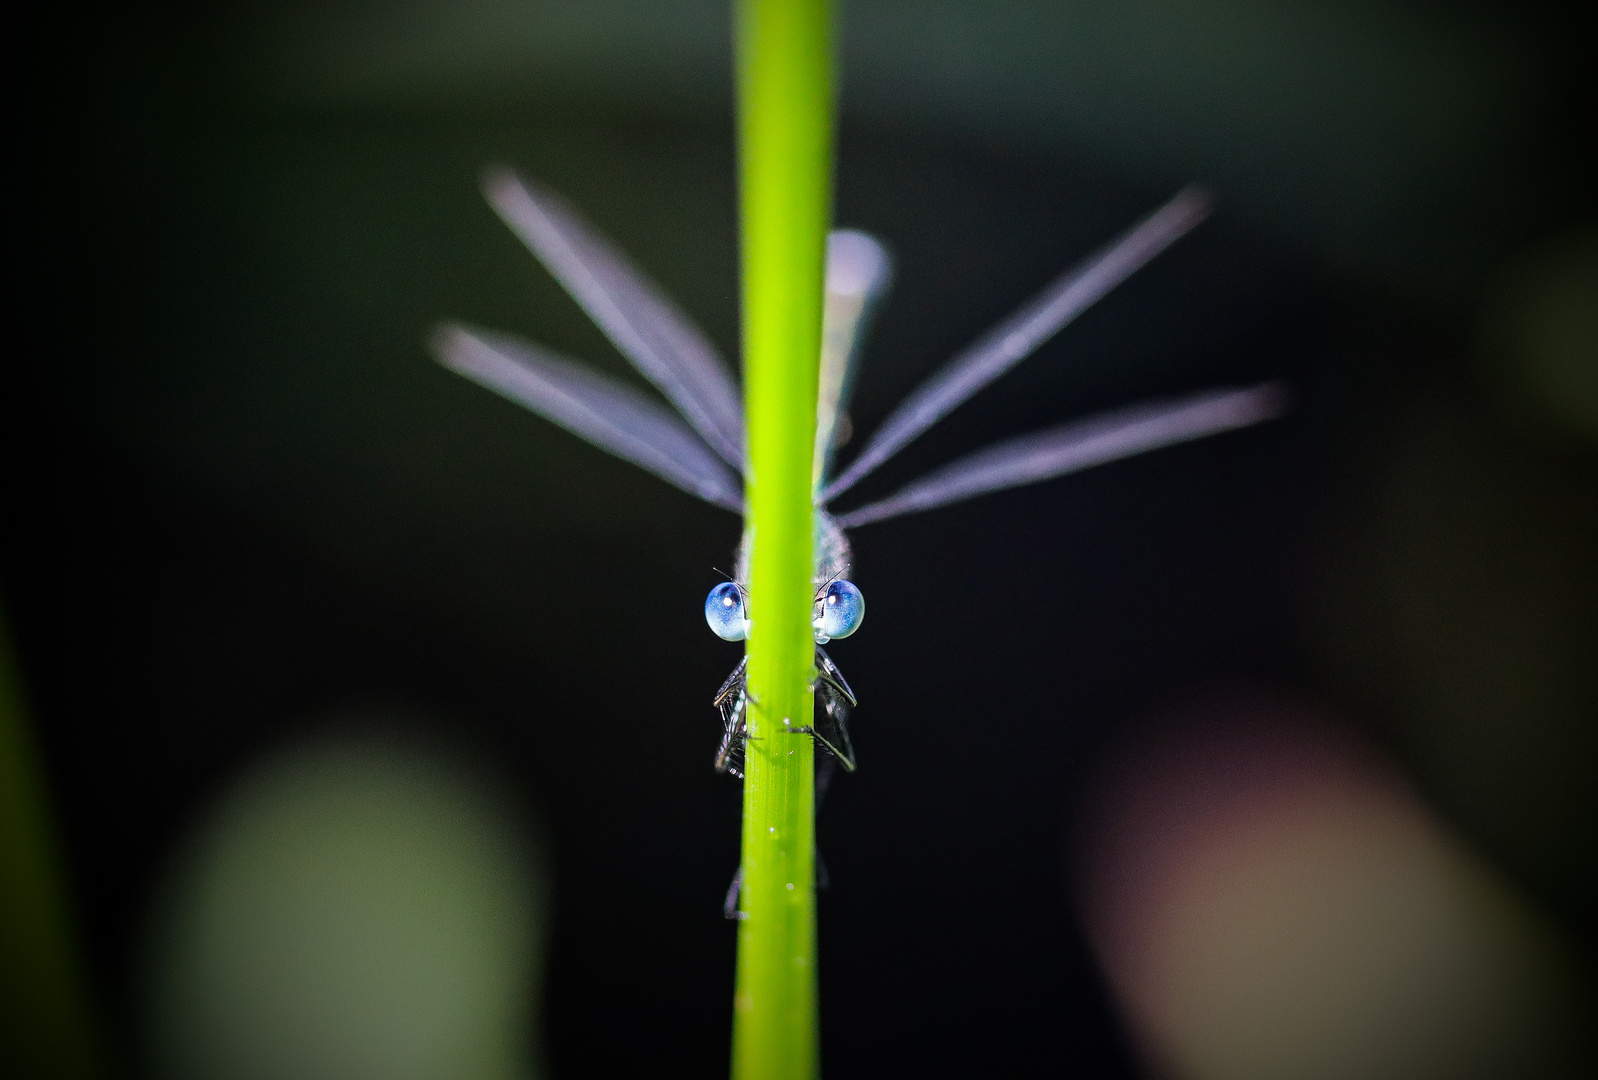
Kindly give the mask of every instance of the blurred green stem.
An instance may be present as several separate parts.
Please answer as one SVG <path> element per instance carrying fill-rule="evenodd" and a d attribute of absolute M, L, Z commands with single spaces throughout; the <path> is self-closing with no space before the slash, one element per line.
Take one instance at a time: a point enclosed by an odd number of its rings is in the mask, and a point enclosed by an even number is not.
<path fill-rule="evenodd" d="M 784 730 L 812 723 L 812 477 L 822 310 L 825 239 L 830 213 L 832 146 L 830 11 L 825 0 L 737 0 L 736 31 L 742 244 L 744 379 L 748 436 L 747 525 L 751 538 L 748 658 L 749 719 L 742 845 L 742 891 L 736 984 L 732 1073 L 735 1080 L 810 1079 L 818 1070 L 814 881 L 814 746 L 811 738 Z"/>
<path fill-rule="evenodd" d="M 75 1080 L 103 1075 L 106 1066 L 91 1019 L 74 940 L 72 920 L 46 796 L 46 788 L 24 707 L 19 674 L 14 662 L 4 610 L 0 607 L 0 1071 L 8 1075 Z"/>

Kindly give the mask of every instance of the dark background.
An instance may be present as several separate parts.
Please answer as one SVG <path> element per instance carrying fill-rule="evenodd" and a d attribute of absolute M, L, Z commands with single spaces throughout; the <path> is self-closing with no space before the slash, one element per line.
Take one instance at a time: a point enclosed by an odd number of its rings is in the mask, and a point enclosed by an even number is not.
<path fill-rule="evenodd" d="M 1591 759 L 1594 500 L 1592 441 L 1552 423 L 1478 342 L 1502 267 L 1592 218 L 1591 97 L 1573 24 L 1558 7 L 1330 3 L 1257 9 L 857 3 L 845 17 L 836 220 L 881 235 L 897 257 L 897 282 L 872 331 L 853 418 L 868 432 L 917 380 L 1057 272 L 1195 177 L 1218 195 L 1215 219 L 860 487 L 862 501 L 988 440 L 1148 396 L 1277 376 L 1294 388 L 1295 411 L 1278 423 L 858 532 L 856 577 L 871 605 L 865 631 L 833 651 L 857 691 L 858 774 L 835 784 L 818 826 L 833 885 L 821 900 L 823 1047 L 827 1075 L 1132 1074 L 1129 1056 L 1070 910 L 1064 842 L 1076 792 L 1107 739 L 1142 713 L 1219 686 L 1278 685 L 1331 701 L 1389 747 L 1446 817 L 1576 941 L 1592 940 Z M 569 196 L 736 356 L 735 186 L 725 16 L 719 5 L 532 5 L 518 38 L 485 2 L 453 18 L 421 6 L 147 7 L 141 12 L 33 7 L 14 43 L 20 114 L 5 467 L 4 587 L 53 790 L 94 982 L 120 1060 L 140 1061 L 135 960 L 152 889 L 197 814 L 256 756 L 351 710 L 404 710 L 493 762 L 537 812 L 552 845 L 556 911 L 546 989 L 546 1051 L 557 1076 L 725 1069 L 734 935 L 719 906 L 737 857 L 738 788 L 709 769 L 718 724 L 708 699 L 738 654 L 704 630 L 699 605 L 736 544 L 738 523 L 434 366 L 423 344 L 445 317 L 513 331 L 620 374 L 624 363 L 487 210 L 475 188 L 482 164 L 507 161 Z"/>

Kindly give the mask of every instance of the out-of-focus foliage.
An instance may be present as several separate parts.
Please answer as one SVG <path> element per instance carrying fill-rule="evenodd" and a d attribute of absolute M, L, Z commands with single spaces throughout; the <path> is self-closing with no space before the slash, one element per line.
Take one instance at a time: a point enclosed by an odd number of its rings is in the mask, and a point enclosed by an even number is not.
<path fill-rule="evenodd" d="M 234 781 L 196 831 L 165 887 L 152 935 L 147 1001 L 160 1076 L 198 1080 L 524 1080 L 542 1073 L 536 1019 L 548 918 L 548 870 L 530 835 L 485 788 L 481 772 L 368 722 L 368 729 L 326 735 L 279 752 Z"/>
<path fill-rule="evenodd" d="M 1589 447 L 1598 440 L 1598 227 L 1588 226 L 1547 239 L 1510 262 L 1491 285 L 1484 298 L 1480 343 L 1488 385 L 1534 429 L 1584 441 Z"/>
<path fill-rule="evenodd" d="M 7 613 L 0 607 L 0 1066 L 32 1077 L 90 1080 L 103 1074 L 106 1064 L 94 1017 L 93 1000 L 83 979 L 80 946 L 73 924 L 75 909 L 66 884 L 55 820 L 50 812 L 49 787 L 40 767 L 38 751 L 13 654 Z"/>
<path fill-rule="evenodd" d="M 1164 1073 L 1193 1080 L 1497 1080 L 1575 1077 L 1592 1051 L 1580 1017 L 1588 1005 L 1557 940 L 1521 897 L 1432 816 L 1385 760 L 1322 708 L 1287 698 L 1256 694 L 1189 704 L 1123 744 L 1088 804 L 1081 892 L 1089 933 L 1149 1058 Z"/>
<path fill-rule="evenodd" d="M 1529 114 L 1556 88 L 1529 86 L 1522 47 L 1536 30 L 1532 14 L 1511 8 L 1354 4 L 1342 0 L 1057 2 L 1035 0 L 988 4 L 953 0 L 857 0 L 839 7 L 843 113 L 853 119 L 1092 159 L 1114 171 L 1162 178 L 1170 186 L 1200 175 L 1273 228 L 1347 265 L 1362 265 L 1404 290 L 1457 295 L 1491 269 L 1496 215 L 1482 215 Z M 655 108 L 726 109 L 731 56 L 723 0 L 591 0 L 581 3 L 475 0 L 470 3 L 312 3 L 260 12 L 239 27 L 237 76 L 253 93 L 302 104 L 398 103 L 425 108 L 438 102 L 533 100 L 557 86 L 602 99 L 644 102 Z"/>

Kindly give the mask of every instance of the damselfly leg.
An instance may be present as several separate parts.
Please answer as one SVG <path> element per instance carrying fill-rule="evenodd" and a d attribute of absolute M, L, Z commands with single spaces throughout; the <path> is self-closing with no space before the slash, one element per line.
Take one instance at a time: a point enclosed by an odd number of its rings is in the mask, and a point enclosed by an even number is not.
<path fill-rule="evenodd" d="M 858 703 L 839 668 L 819 645 L 816 649 L 817 677 L 814 686 L 817 697 L 817 716 L 813 724 L 787 727 L 787 733 L 811 735 L 848 773 L 856 770 L 856 762 L 847 725 L 849 709 Z M 723 726 L 722 738 L 715 757 L 715 769 L 742 779 L 745 743 L 750 738 L 748 724 L 747 657 L 745 657 L 722 685 L 712 702 L 721 715 Z M 825 786 L 822 765 L 817 762 L 817 802 Z M 825 779 L 830 781 L 832 763 L 828 760 Z"/>
<path fill-rule="evenodd" d="M 747 712 L 748 701 L 746 672 L 748 660 L 746 655 L 722 685 L 713 701 L 721 716 L 724 730 L 714 761 L 716 772 L 729 773 L 739 779 L 743 779 L 743 763 L 745 743 L 748 737 Z"/>
<path fill-rule="evenodd" d="M 856 763 L 847 725 L 849 709 L 858 703 L 841 672 L 822 648 L 818 646 L 816 650 L 817 679 L 815 685 L 819 708 L 815 724 L 790 729 L 793 734 L 810 734 L 820 746 L 825 747 L 846 772 L 855 772 Z M 818 787 L 820 782 L 820 772 L 818 767 Z"/>
<path fill-rule="evenodd" d="M 819 645 L 816 650 L 816 669 L 817 721 L 812 725 L 786 728 L 788 734 L 808 734 L 829 752 L 815 761 L 814 802 L 818 811 L 839 765 L 849 772 L 855 771 L 856 763 L 847 726 L 848 710 L 857 702 L 843 674 Z M 745 743 L 751 737 L 748 732 L 747 656 L 724 683 L 713 702 L 722 714 L 724 731 L 715 761 L 717 771 L 730 774 L 742 779 Z M 723 911 L 725 918 L 735 921 L 746 917 L 739 909 L 743 872 L 740 865 L 724 896 Z M 831 882 L 819 847 L 814 853 L 817 888 L 825 890 Z"/>

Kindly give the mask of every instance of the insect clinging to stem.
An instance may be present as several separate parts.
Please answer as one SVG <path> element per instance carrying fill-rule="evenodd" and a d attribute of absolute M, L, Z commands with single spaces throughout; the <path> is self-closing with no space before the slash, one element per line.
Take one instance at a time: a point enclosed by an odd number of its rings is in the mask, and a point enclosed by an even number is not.
<path fill-rule="evenodd" d="M 834 515 L 831 503 L 941 419 L 1036 350 L 1076 317 L 1203 220 L 1210 207 L 1204 194 L 1190 187 L 1054 280 L 917 386 L 836 477 L 832 461 L 849 424 L 845 410 L 855 374 L 862 328 L 890 282 L 890 262 L 883 245 L 866 233 L 843 229 L 829 235 L 814 463 L 815 722 L 789 731 L 812 736 L 846 772 L 856 765 L 846 720 L 857 699 L 823 645 L 856 632 L 864 616 L 864 597 L 851 580 L 852 561 L 847 529 L 1082 470 L 1152 450 L 1248 426 L 1281 414 L 1285 392 L 1277 383 L 1215 389 L 1140 403 L 999 442 L 936 469 L 880 500 Z M 744 425 L 740 391 L 714 347 L 671 300 L 559 197 L 503 168 L 485 172 L 483 191 L 497 213 L 635 367 L 675 407 L 538 346 L 460 324 L 443 325 L 433 339 L 442 364 L 709 503 L 743 513 Z M 704 610 L 711 629 L 726 641 L 744 640 L 751 622 L 747 599 L 749 532 L 745 529 L 733 578 L 711 589 Z M 740 777 L 749 706 L 744 659 L 715 695 L 724 730 L 714 761 L 716 769 Z M 831 766 L 817 770 L 818 787 L 825 784 Z"/>

